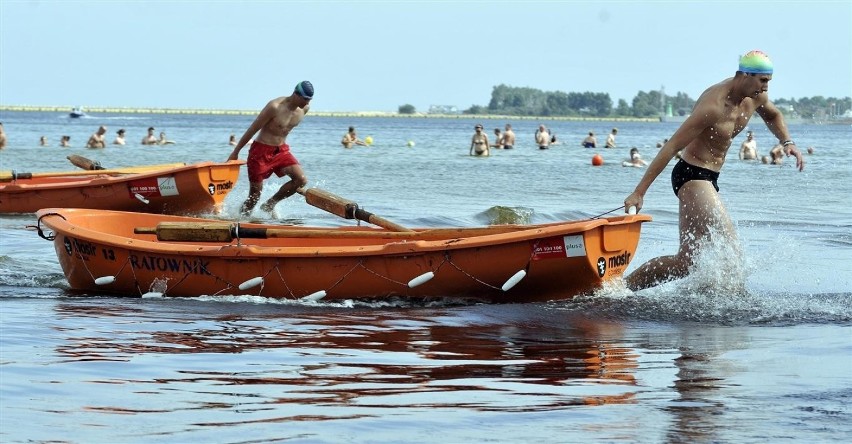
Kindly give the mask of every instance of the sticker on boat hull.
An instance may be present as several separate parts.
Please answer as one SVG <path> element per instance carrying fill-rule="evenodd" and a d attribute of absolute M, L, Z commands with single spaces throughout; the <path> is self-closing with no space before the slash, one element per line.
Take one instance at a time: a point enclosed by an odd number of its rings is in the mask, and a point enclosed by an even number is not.
<path fill-rule="evenodd" d="M 586 251 L 583 234 L 572 235 L 542 239 L 533 246 L 532 260 L 537 260 L 549 258 L 582 257 L 586 256 Z"/>
<path fill-rule="evenodd" d="M 129 193 L 132 198 L 137 194 L 143 197 L 176 196 L 179 194 L 174 176 L 164 176 L 166 177 L 147 178 L 135 180 L 129 183 Z"/>

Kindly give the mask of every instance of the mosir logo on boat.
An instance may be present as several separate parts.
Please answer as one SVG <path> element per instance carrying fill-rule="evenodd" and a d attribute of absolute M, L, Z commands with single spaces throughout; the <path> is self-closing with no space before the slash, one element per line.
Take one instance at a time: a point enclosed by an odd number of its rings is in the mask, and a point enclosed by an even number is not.
<path fill-rule="evenodd" d="M 173 175 L 165 177 L 147 178 L 131 181 L 129 184 L 129 194 L 133 199 L 137 193 L 144 197 L 169 196 L 175 196 L 180 195 Z"/>
<path fill-rule="evenodd" d="M 609 269 L 611 273 L 619 270 L 625 267 L 630 263 L 631 253 L 626 251 L 619 255 L 607 257 L 609 258 L 600 257 L 597 262 L 598 276 L 603 277 Z"/>
<path fill-rule="evenodd" d="M 218 184 L 210 183 L 208 185 L 208 191 L 210 195 L 220 194 L 224 194 L 233 188 L 234 185 L 232 181 L 227 182 Z"/>
<path fill-rule="evenodd" d="M 586 252 L 583 235 L 568 235 L 570 236 L 556 237 L 543 239 L 534 245 L 532 260 L 538 260 L 548 258 L 581 257 L 586 256 Z"/>
<path fill-rule="evenodd" d="M 76 239 L 67 237 L 64 237 L 63 242 L 66 253 L 71 257 L 75 251 L 79 253 L 79 257 L 84 260 L 89 260 L 89 256 L 94 256 L 97 250 L 94 244 Z"/>

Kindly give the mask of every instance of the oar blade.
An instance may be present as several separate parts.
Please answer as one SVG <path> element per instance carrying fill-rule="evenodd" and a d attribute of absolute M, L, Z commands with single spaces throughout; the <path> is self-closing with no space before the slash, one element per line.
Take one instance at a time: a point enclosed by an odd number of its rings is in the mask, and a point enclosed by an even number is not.
<path fill-rule="evenodd" d="M 356 203 L 343 198 L 323 190 L 315 188 L 309 189 L 300 189 L 299 192 L 304 195 L 305 199 L 308 204 L 328 212 L 344 218 L 350 219 L 354 218 L 354 212 L 357 207 Z"/>
<path fill-rule="evenodd" d="M 104 169 L 98 161 L 94 161 L 79 155 L 73 154 L 66 157 L 74 165 L 82 169 L 87 170 L 102 170 Z"/>
<path fill-rule="evenodd" d="M 233 240 L 232 225 L 228 223 L 206 222 L 204 223 L 188 222 L 161 222 L 157 225 L 156 232 L 158 240 L 163 241 L 186 241 L 209 242 L 229 242 Z"/>
<path fill-rule="evenodd" d="M 403 226 L 366 211 L 359 208 L 357 203 L 343 198 L 327 191 L 315 188 L 307 189 L 301 189 L 297 190 L 300 194 L 304 195 L 307 203 L 328 212 L 347 219 L 358 219 L 381 227 L 392 231 L 405 232 L 409 232 L 413 231 Z"/>

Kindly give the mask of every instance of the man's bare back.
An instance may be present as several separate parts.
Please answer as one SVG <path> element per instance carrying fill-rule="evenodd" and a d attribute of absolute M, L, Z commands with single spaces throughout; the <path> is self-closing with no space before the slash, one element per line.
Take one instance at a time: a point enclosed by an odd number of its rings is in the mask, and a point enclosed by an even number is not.
<path fill-rule="evenodd" d="M 503 141 L 504 145 L 514 146 L 515 142 L 515 135 L 514 133 L 511 129 L 503 132 Z"/>

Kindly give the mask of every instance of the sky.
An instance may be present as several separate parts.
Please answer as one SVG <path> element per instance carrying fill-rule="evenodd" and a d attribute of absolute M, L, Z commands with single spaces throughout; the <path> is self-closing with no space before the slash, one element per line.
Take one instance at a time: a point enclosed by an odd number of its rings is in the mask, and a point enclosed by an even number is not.
<path fill-rule="evenodd" d="M 321 1 L 218 1 L 0 0 L 0 105 L 218 109 L 259 110 L 272 98 L 290 94 L 299 81 L 310 80 L 316 89 L 311 109 L 322 111 L 397 111 L 400 105 L 411 104 L 419 111 L 427 111 L 430 105 L 447 105 L 465 109 L 473 105 L 488 106 L 493 87 L 501 84 L 550 91 L 608 93 L 616 106 L 620 98 L 630 103 L 637 92 L 664 89 L 669 96 L 681 91 L 695 99 L 709 86 L 735 74 L 739 56 L 752 49 L 764 50 L 775 63 L 769 98 L 852 97 L 852 0 L 834 1 L 498 1 Z"/>

